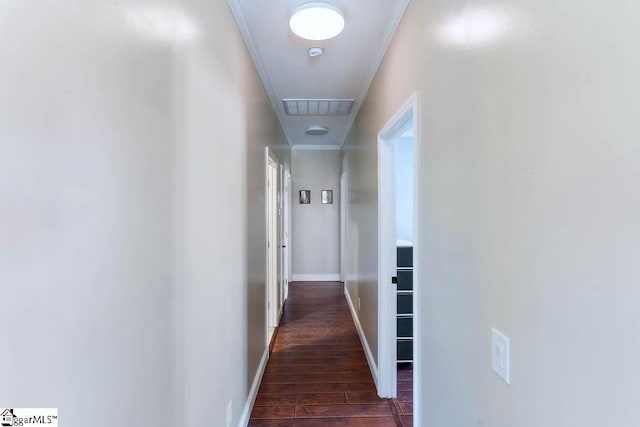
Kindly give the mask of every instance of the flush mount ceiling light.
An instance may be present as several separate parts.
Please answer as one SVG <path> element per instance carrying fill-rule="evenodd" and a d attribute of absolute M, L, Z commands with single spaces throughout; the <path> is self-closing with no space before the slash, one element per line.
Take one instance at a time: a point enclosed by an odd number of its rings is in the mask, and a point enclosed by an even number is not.
<path fill-rule="evenodd" d="M 344 18 L 339 9 L 329 3 L 321 2 L 311 2 L 303 5 L 295 11 L 290 20 L 290 27 L 293 32 L 300 37 L 310 40 L 324 40 L 332 38 L 341 33 L 344 28 L 345 23 Z"/>
<path fill-rule="evenodd" d="M 328 132 L 328 128 L 320 126 L 310 126 L 305 129 L 305 132 L 309 135 L 319 136 L 326 135 Z"/>

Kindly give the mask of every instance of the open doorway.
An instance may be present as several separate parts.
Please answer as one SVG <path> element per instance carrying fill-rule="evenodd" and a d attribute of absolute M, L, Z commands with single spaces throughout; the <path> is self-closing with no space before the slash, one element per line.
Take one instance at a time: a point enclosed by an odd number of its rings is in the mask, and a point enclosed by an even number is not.
<path fill-rule="evenodd" d="M 416 169 L 418 98 L 414 93 L 378 134 L 378 231 L 379 235 L 378 258 L 379 379 L 378 390 L 381 397 L 393 398 L 398 414 L 405 425 L 419 425 L 419 408 L 413 409 L 419 393 L 418 374 L 420 360 L 418 343 L 419 317 L 417 302 L 420 291 L 415 262 L 419 248 L 417 236 L 417 193 L 415 174 Z"/>
<path fill-rule="evenodd" d="M 414 239 L 413 174 L 414 154 L 413 127 L 412 122 L 409 127 L 395 139 L 395 177 L 396 185 L 395 197 L 396 207 L 395 211 L 396 227 L 396 289 L 397 293 L 396 342 L 396 359 L 397 363 L 396 396 L 393 402 L 400 417 L 403 425 L 412 425 L 413 407 L 413 357 L 414 339 L 413 332 L 414 328 L 413 287 L 413 245 Z"/>

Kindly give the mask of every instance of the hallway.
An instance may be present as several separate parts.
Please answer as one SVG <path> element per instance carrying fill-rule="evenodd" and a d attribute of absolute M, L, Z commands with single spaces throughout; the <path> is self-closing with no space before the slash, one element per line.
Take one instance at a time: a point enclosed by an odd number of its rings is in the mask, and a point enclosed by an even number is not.
<path fill-rule="evenodd" d="M 274 348 L 266 369 L 251 417 L 250 426 L 397 426 L 389 401 L 378 398 L 369 368 L 343 293 L 343 285 L 338 282 L 330 283 L 296 282 L 289 285 L 289 297 L 285 306 Z"/>
<path fill-rule="evenodd" d="M 57 410 L 63 427 L 112 427 L 114 409 L 126 425 L 145 427 L 349 426 L 393 426 L 409 417 L 419 427 L 640 427 L 640 235 L 640 54 L 640 1 L 338 0 L 309 1 L 201 0 L 6 0 L 0 14 L 0 100 L 0 317 L 4 345 L 0 357 L 0 401 L 20 419 L 36 408 Z M 299 19 L 314 9 L 337 20 L 339 31 L 308 39 L 300 33 Z M 411 248 L 411 265 L 398 265 L 398 248 Z M 271 354 L 267 331 L 281 325 Z M 391 404 L 378 396 L 398 396 Z"/>

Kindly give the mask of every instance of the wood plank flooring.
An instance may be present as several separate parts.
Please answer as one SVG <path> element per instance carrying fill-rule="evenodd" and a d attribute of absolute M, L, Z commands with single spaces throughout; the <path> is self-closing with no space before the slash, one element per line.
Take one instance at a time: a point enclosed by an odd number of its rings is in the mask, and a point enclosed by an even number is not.
<path fill-rule="evenodd" d="M 399 420 L 399 425 L 402 427 L 413 427 L 413 363 L 402 363 L 398 364 L 397 377 L 397 398 L 392 400 L 395 412 L 398 416 Z"/>
<path fill-rule="evenodd" d="M 248 426 L 294 427 L 303 426 L 319 426 L 394 427 L 398 425 L 392 409 L 393 403 L 377 396 L 372 377 L 340 283 L 297 282 L 289 284 L 289 296 L 273 348 Z"/>

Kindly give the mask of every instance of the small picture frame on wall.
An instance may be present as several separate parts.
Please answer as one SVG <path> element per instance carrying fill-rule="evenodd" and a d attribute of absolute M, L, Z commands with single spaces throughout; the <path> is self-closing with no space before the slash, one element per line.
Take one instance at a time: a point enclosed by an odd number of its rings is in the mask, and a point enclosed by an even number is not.
<path fill-rule="evenodd" d="M 333 204 L 333 190 L 322 190 L 321 193 L 321 203 L 324 204 Z"/>
<path fill-rule="evenodd" d="M 299 204 L 310 204 L 311 202 L 310 190 L 300 190 L 299 193 Z"/>

